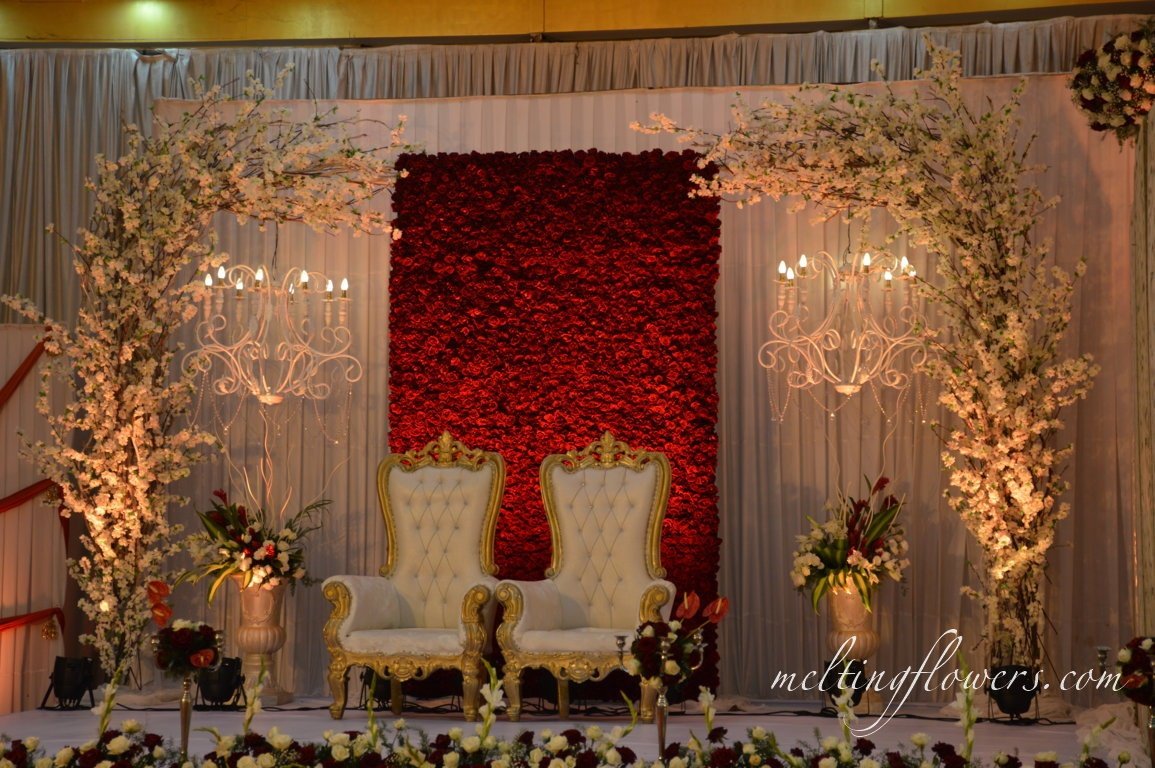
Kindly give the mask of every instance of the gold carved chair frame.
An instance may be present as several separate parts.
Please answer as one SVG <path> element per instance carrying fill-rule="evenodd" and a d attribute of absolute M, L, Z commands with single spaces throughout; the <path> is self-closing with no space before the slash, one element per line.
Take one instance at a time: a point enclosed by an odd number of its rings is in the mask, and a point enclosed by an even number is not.
<path fill-rule="evenodd" d="M 349 651 L 341 644 L 341 629 L 352 609 L 353 597 L 348 584 L 333 576 L 324 586 L 323 594 L 334 606 L 322 633 L 330 655 L 328 679 L 333 698 L 330 712 L 333 719 L 341 719 L 346 705 L 349 670 L 354 666 L 366 667 L 391 682 L 391 710 L 399 716 L 403 704 L 401 682 L 410 679 L 423 679 L 435 670 L 452 669 L 461 671 L 463 678 L 463 707 L 465 720 L 477 720 L 480 684 L 483 675 L 482 656 L 490 635 L 493 610 L 486 611 L 493 598 L 491 587 L 481 583 L 474 585 L 463 597 L 459 616 L 466 638 L 460 653 L 403 653 L 385 654 Z M 480 574 L 495 582 L 494 539 L 506 478 L 505 462 L 499 454 L 470 448 L 445 432 L 422 449 L 399 454 L 391 454 L 381 461 L 378 470 L 378 496 L 387 536 L 386 559 L 378 574 L 385 579 L 393 577 L 398 555 L 394 502 L 390 493 L 389 479 L 392 472 L 414 472 L 428 468 L 441 469 L 459 468 L 474 472 L 493 468 L 481 537 L 477 544 Z"/>

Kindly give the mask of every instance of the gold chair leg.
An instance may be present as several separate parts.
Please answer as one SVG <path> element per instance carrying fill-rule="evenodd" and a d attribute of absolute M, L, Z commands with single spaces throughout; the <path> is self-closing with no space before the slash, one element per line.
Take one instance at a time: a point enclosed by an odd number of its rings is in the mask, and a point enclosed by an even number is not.
<path fill-rule="evenodd" d="M 568 719 L 570 706 L 569 695 L 569 683 L 567 678 L 557 677 L 558 702 L 559 716 L 562 719 Z"/>
<path fill-rule="evenodd" d="M 463 682 L 463 700 L 464 718 L 467 722 L 476 721 L 478 716 L 482 672 L 476 665 L 464 665 L 462 670 Z"/>
<path fill-rule="evenodd" d="M 348 675 L 348 667 L 341 662 L 334 662 L 330 664 L 328 678 L 333 700 L 329 710 L 332 719 L 342 719 L 347 701 Z"/>
<path fill-rule="evenodd" d="M 640 686 L 641 693 L 640 718 L 644 723 L 651 723 L 654 721 L 658 689 L 647 682 L 643 681 Z"/>
<path fill-rule="evenodd" d="M 507 711 L 510 721 L 515 722 L 519 721 L 522 707 L 520 685 L 520 679 L 521 669 L 507 663 L 505 669 L 503 681 L 503 686 L 509 699 L 509 703 Z"/>
<path fill-rule="evenodd" d="M 391 710 L 394 716 L 400 716 L 402 713 L 404 699 L 403 694 L 401 681 L 395 677 L 390 677 L 390 692 Z"/>

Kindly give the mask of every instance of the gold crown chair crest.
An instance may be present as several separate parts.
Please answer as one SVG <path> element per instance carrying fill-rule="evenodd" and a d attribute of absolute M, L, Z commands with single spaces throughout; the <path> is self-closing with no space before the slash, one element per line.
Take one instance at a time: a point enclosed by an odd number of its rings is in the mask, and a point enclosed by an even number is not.
<path fill-rule="evenodd" d="M 501 580 L 496 595 L 505 612 L 496 636 L 504 657 L 504 684 L 510 700 L 509 716 L 516 721 L 521 713 L 520 676 L 524 668 L 547 668 L 557 680 L 560 717 L 568 717 L 568 681 L 598 680 L 622 665 L 618 636 L 632 637 L 641 621 L 667 620 L 675 591 L 660 563 L 660 536 L 670 489 L 670 465 L 663 453 L 635 450 L 606 431 L 601 439 L 580 450 L 547 456 L 540 467 L 541 491 L 551 533 L 552 559 L 544 581 Z M 643 685 L 642 718 L 652 719 L 656 690 Z"/>
<path fill-rule="evenodd" d="M 401 681 L 423 678 L 436 669 L 458 669 L 463 675 L 463 710 L 466 720 L 477 719 L 482 655 L 491 633 L 495 609 L 492 597 L 495 586 L 494 536 L 505 484 L 506 467 L 500 454 L 469 448 L 446 432 L 420 450 L 387 456 L 378 467 L 378 495 L 387 535 L 386 558 L 378 576 L 339 575 L 328 578 L 322 592 L 334 606 L 323 636 L 331 658 L 328 675 L 333 701 L 330 710 L 333 719 L 341 718 L 346 704 L 349 668 L 362 665 L 391 680 L 391 706 L 394 714 L 401 714 Z"/>

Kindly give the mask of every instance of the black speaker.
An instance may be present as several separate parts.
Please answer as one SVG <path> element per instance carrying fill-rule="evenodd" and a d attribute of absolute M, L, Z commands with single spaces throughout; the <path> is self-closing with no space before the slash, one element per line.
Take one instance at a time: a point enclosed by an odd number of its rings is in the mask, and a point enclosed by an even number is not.
<path fill-rule="evenodd" d="M 56 710 L 72 710 L 81 709 L 83 696 L 87 691 L 90 708 L 95 706 L 93 691 L 96 683 L 95 660 L 87 657 L 58 657 L 55 660 L 53 671 L 50 676 L 50 683 L 39 708 L 45 710 L 50 695 L 54 695 L 57 701 Z"/>
<path fill-rule="evenodd" d="M 244 689 L 245 676 L 241 672 L 241 659 L 237 657 L 227 657 L 222 659 L 220 665 L 214 669 L 203 669 L 198 672 L 197 681 L 196 708 L 201 709 L 223 710 L 240 708 L 242 700 L 247 704 L 247 699 Z"/>

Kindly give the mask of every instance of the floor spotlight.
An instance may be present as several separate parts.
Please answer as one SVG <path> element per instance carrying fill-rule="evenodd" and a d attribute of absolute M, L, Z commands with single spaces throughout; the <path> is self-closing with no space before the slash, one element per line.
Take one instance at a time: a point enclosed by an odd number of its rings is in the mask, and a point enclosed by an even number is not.
<path fill-rule="evenodd" d="M 87 657 L 63 657 L 58 656 L 55 660 L 53 671 L 50 676 L 50 682 L 39 708 L 48 710 L 47 704 L 49 697 L 54 695 L 57 701 L 56 710 L 74 710 L 82 708 L 82 698 L 87 691 L 89 699 L 89 707 L 95 707 L 93 692 L 96 684 L 96 672 L 94 659 Z"/>

